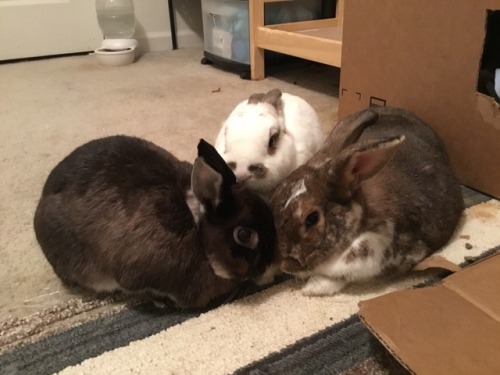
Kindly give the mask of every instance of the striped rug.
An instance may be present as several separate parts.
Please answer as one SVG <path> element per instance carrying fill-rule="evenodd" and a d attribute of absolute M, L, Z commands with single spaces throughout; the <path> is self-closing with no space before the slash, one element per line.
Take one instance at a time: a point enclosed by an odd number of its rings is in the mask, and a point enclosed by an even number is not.
<path fill-rule="evenodd" d="M 349 287 L 341 294 L 330 297 L 305 297 L 300 294 L 300 282 L 284 277 L 270 287 L 260 290 L 250 287 L 230 301 L 201 311 L 179 311 L 147 301 L 124 300 L 120 295 L 98 299 L 89 297 L 74 299 L 63 305 L 55 306 L 22 319 L 15 319 L 0 323 L 0 374 L 194 374 L 397 374 L 406 372 L 386 351 L 362 324 L 357 315 L 359 301 L 400 289 L 437 282 L 446 275 L 441 271 L 424 271 L 395 279 L 378 281 Z M 440 254 L 451 261 L 462 266 L 494 252 L 500 251 L 500 202 L 464 188 L 467 209 L 455 236 Z"/>

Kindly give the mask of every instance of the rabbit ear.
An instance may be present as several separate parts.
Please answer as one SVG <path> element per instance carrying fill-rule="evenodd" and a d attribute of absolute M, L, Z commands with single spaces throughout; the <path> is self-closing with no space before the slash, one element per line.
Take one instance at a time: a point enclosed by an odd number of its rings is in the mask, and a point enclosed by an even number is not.
<path fill-rule="evenodd" d="M 359 188 L 361 182 L 373 176 L 381 170 L 393 156 L 405 138 L 404 136 L 398 136 L 374 141 L 346 149 L 335 163 L 333 167 L 329 172 L 332 187 L 332 191 L 336 199 L 341 201 L 351 199 L 356 190 Z"/>
<path fill-rule="evenodd" d="M 261 100 L 261 102 L 267 103 L 272 105 L 277 108 L 279 108 L 280 101 L 282 96 L 282 92 L 278 89 L 273 89 L 266 93 Z"/>
<path fill-rule="evenodd" d="M 224 180 L 224 185 L 228 185 L 226 186 L 229 187 L 236 184 L 236 177 L 232 171 L 227 164 L 214 147 L 203 139 L 200 139 L 197 149 L 198 149 L 198 157 L 202 157 L 206 163 L 216 171 L 221 174 Z"/>
<path fill-rule="evenodd" d="M 201 139 L 198 145 L 198 156 L 194 163 L 191 178 L 193 193 L 205 206 L 209 206 L 215 209 L 219 206 L 222 201 L 232 196 L 231 187 L 236 184 L 236 178 L 234 174 L 222 158 L 217 152 L 215 148 L 202 139 Z"/>
<path fill-rule="evenodd" d="M 206 163 L 202 157 L 198 157 L 194 163 L 191 178 L 192 188 L 194 194 L 203 205 L 211 207 L 215 209 L 220 204 L 221 198 L 221 192 L 223 180 L 222 175 L 218 173 Z"/>
<path fill-rule="evenodd" d="M 250 96 L 248 100 L 248 104 L 257 104 L 261 102 L 265 95 L 264 93 L 255 93 Z"/>
<path fill-rule="evenodd" d="M 356 142 L 366 127 L 375 123 L 378 119 L 378 113 L 372 110 L 366 110 L 357 112 L 341 121 L 337 124 L 330 134 L 326 142 L 328 145 L 329 153 L 336 155 L 343 149 Z"/>
<path fill-rule="evenodd" d="M 266 93 L 256 93 L 251 95 L 248 100 L 248 104 L 251 104 L 266 103 L 270 104 L 277 108 L 278 108 L 282 94 L 282 92 L 278 89 L 273 89 Z"/>

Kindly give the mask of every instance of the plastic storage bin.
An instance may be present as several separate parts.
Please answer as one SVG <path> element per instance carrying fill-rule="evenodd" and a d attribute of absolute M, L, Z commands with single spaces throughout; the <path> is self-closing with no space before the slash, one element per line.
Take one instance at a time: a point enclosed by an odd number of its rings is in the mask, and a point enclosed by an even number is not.
<path fill-rule="evenodd" d="M 250 65 L 249 19 L 248 0 L 202 0 L 203 27 L 204 37 L 204 57 L 201 63 L 217 63 L 241 72 L 244 79 L 249 73 Z M 291 2 L 282 2 L 265 4 L 265 24 L 271 24 L 284 23 L 309 20 L 321 18 L 321 6 L 322 0 L 298 0 Z"/>

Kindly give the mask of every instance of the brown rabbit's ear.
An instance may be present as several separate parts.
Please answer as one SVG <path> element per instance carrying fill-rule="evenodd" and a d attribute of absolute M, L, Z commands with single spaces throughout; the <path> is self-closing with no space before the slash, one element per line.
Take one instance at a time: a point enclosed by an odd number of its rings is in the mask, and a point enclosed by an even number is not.
<path fill-rule="evenodd" d="M 329 178 L 333 193 L 336 199 L 341 201 L 351 199 L 354 193 L 359 187 L 361 182 L 373 176 L 381 170 L 393 156 L 405 138 L 404 136 L 398 136 L 370 142 L 348 148 L 342 153 L 329 171 Z"/>
<path fill-rule="evenodd" d="M 329 152 L 334 155 L 338 154 L 343 149 L 355 143 L 359 138 L 365 128 L 377 122 L 378 118 L 378 113 L 372 110 L 369 109 L 357 112 L 345 118 L 337 124 L 328 137 L 325 144 L 329 144 Z"/>
<path fill-rule="evenodd" d="M 202 157 L 197 157 L 194 163 L 191 178 L 192 187 L 194 195 L 206 206 L 210 206 L 215 210 L 220 203 L 221 199 L 221 193 L 223 181 L 222 175 L 217 172 L 206 163 Z"/>

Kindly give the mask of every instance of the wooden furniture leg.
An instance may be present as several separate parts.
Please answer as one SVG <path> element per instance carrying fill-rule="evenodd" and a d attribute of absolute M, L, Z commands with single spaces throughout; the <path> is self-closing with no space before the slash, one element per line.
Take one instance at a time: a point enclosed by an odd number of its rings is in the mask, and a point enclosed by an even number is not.
<path fill-rule="evenodd" d="M 265 78 L 264 49 L 258 47 L 258 28 L 264 26 L 264 0 L 249 0 L 249 13 L 250 55 L 251 77 L 252 80 L 261 80 Z"/>

